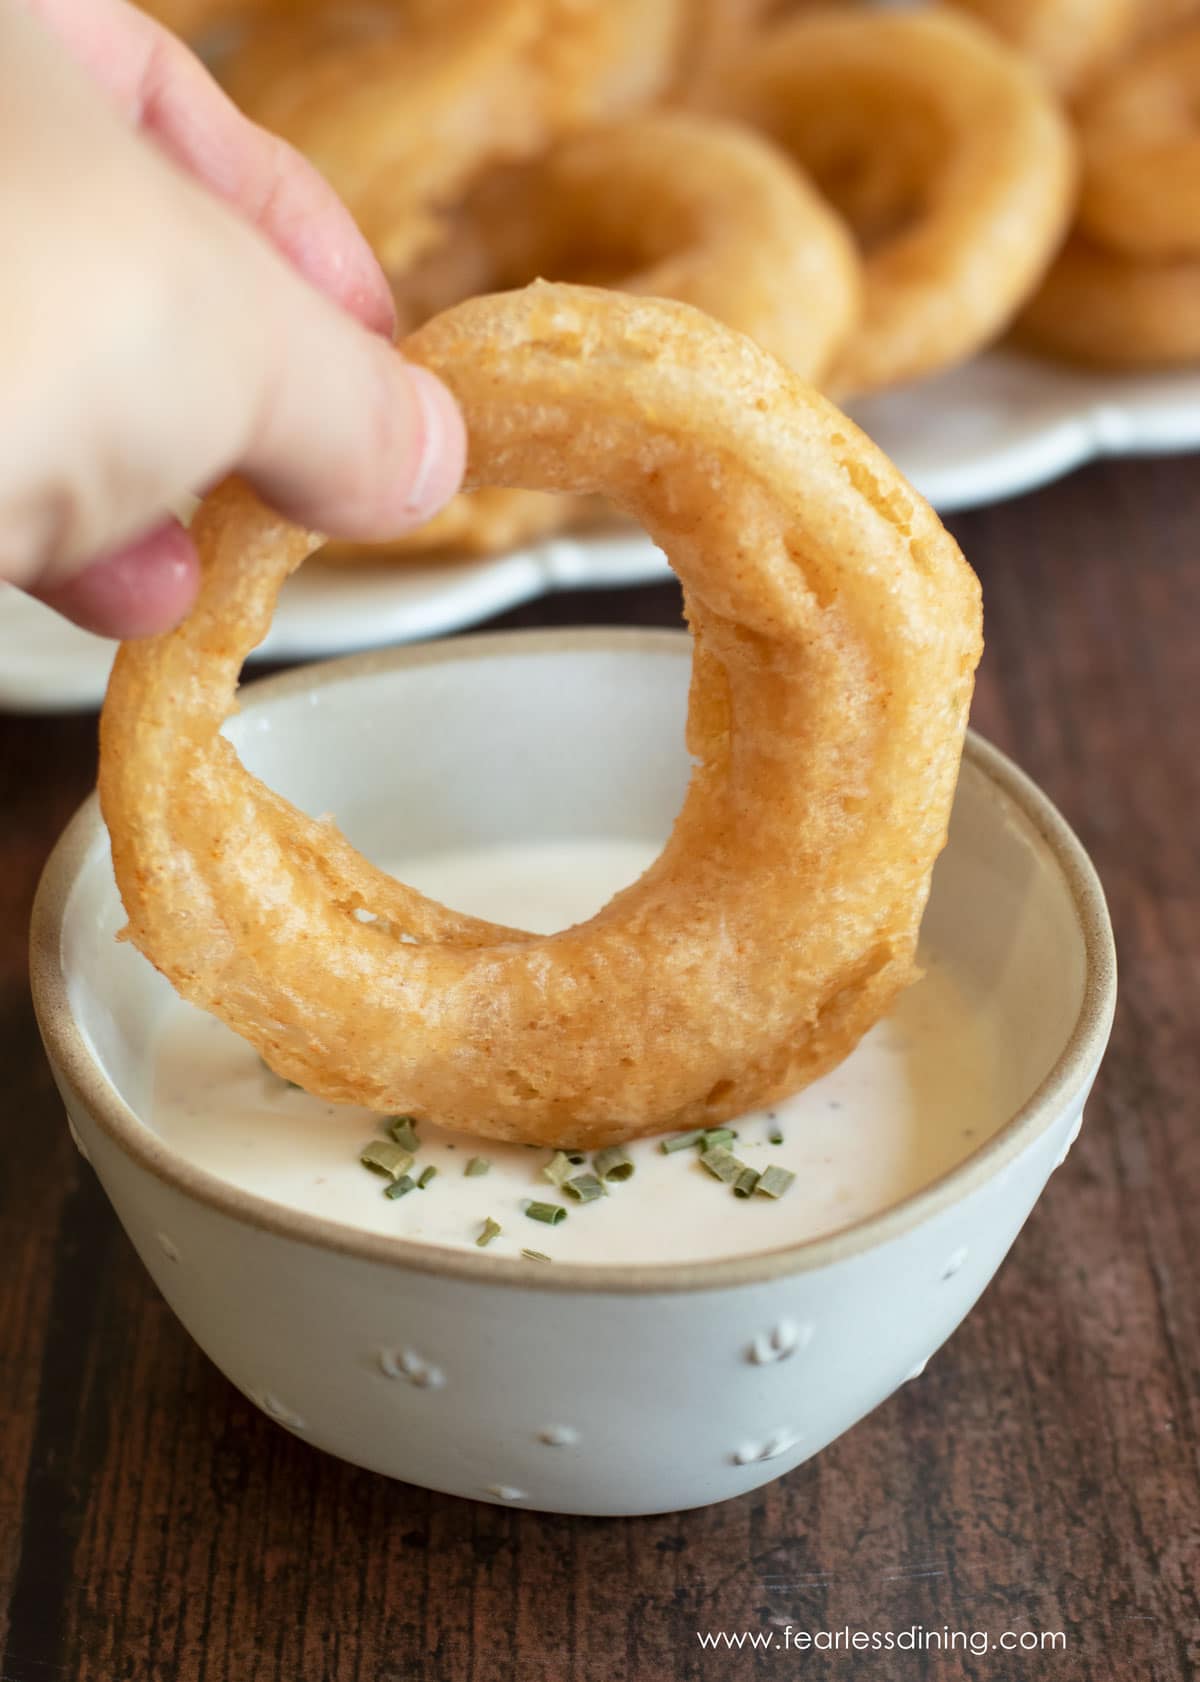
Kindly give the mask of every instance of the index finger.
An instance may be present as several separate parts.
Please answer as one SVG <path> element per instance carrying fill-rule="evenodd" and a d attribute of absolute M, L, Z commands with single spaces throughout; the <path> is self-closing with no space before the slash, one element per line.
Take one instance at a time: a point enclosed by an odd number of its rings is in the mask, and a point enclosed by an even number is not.
<path fill-rule="evenodd" d="M 45 21 L 73 57 L 96 79 L 135 126 L 152 138 L 179 165 L 255 225 L 306 279 L 373 329 L 390 336 L 394 326 L 394 305 L 384 274 L 350 214 L 324 178 L 291 147 L 244 117 L 186 45 L 126 0 L 24 0 L 29 10 Z"/>

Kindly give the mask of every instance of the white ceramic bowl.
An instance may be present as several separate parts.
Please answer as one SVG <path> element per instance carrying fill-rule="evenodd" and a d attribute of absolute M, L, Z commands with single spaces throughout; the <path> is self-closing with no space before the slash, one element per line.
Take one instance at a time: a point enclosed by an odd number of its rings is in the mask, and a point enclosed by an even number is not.
<path fill-rule="evenodd" d="M 744 1493 L 810 1457 L 917 1372 L 977 1300 L 1072 1140 L 1109 1032 L 1116 983 L 1111 935 L 1100 888 L 1080 845 L 1045 798 L 992 747 L 969 741 L 949 845 L 938 866 L 927 924 L 1000 1024 L 1026 1100 L 962 1166 L 885 1213 L 824 1238 L 749 1257 L 691 1265 L 547 1267 L 360 1232 L 241 1191 L 182 1160 L 139 1119 L 147 1104 L 146 1036 L 169 995 L 150 965 L 113 938 L 122 920 L 95 801 L 78 813 L 48 864 L 33 916 L 32 977 L 39 1022 L 75 1134 L 149 1272 L 184 1325 L 225 1374 L 272 1417 L 316 1446 L 393 1477 L 466 1496 L 556 1511 L 619 1515 L 687 1508 Z M 487 636 L 349 659 L 253 685 L 231 732 L 250 766 L 309 811 L 335 810 L 351 839 L 375 857 L 430 851 L 448 842 L 589 836 L 662 837 L 678 805 L 687 772 L 683 731 L 690 649 L 683 635 L 609 631 Z"/>

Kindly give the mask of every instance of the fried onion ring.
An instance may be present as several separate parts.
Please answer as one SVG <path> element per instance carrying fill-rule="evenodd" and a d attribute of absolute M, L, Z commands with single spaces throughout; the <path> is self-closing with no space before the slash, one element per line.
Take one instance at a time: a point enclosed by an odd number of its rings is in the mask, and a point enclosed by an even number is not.
<path fill-rule="evenodd" d="M 853 0 L 691 0 L 677 80 L 677 93 L 684 98 L 703 90 L 710 81 L 720 81 L 727 69 L 732 54 L 741 51 L 752 33 L 795 12 L 857 2 Z"/>
<path fill-rule="evenodd" d="M 396 282 L 399 313 L 414 325 L 467 296 L 522 286 L 534 278 L 614 285 L 621 290 L 688 301 L 757 340 L 805 378 L 819 382 L 850 333 L 860 308 L 860 268 L 852 241 L 840 221 L 770 143 L 732 124 L 676 111 L 637 115 L 569 139 L 539 160 L 486 180 L 460 210 L 449 242 Z M 419 555 L 434 550 L 487 554 L 544 536 L 572 521 L 600 518 L 602 512 L 576 498 L 491 488 L 456 498 L 440 515 L 386 552 Z M 335 564 L 379 560 L 378 546 L 331 545 L 322 558 Z"/>
<path fill-rule="evenodd" d="M 441 234 L 440 212 L 492 164 L 532 155 L 561 133 L 614 113 L 651 96 L 666 79 L 673 64 L 683 0 L 456 0 L 451 4 L 398 5 L 395 0 L 355 0 L 355 4 L 315 6 L 254 21 L 219 70 L 226 88 L 247 114 L 306 153 L 350 206 L 386 266 L 400 268 Z"/>
<path fill-rule="evenodd" d="M 1200 256 L 1200 22 L 1154 38 L 1091 90 L 1080 107 L 1079 122 L 1083 162 L 1083 187 L 1078 215 L 1080 231 L 1095 243 L 1132 257 L 1161 261 Z"/>
<path fill-rule="evenodd" d="M 759 38 L 726 76 L 716 100 L 720 108 L 765 131 L 797 158 L 858 233 L 865 252 L 865 319 L 831 376 L 830 389 L 852 395 L 926 375 L 966 358 L 1003 331 L 1037 283 L 1066 232 L 1075 182 L 1074 147 L 1064 119 L 1040 79 L 1017 55 L 964 18 L 932 10 L 890 13 L 863 11 L 804 16 Z"/>
<path fill-rule="evenodd" d="M 440 233 L 439 208 L 462 192 L 476 173 L 493 161 L 526 155 L 545 142 L 543 99 L 533 65 L 541 20 L 537 0 L 487 0 L 453 7 L 437 27 L 415 21 L 389 0 L 367 0 L 341 8 L 305 7 L 297 16 L 279 13 L 252 22 L 232 53 L 218 68 L 224 86 L 247 115 L 303 151 L 332 183 L 387 263 L 399 266 L 436 241 Z"/>
<path fill-rule="evenodd" d="M 687 742 L 695 764 L 684 806 L 660 859 L 589 921 L 544 938 L 507 930 L 444 908 L 365 862 L 332 825 L 303 815 L 248 774 L 219 730 L 233 709 L 240 663 L 266 631 L 279 586 L 318 541 L 270 514 L 236 481 L 209 496 L 195 529 L 205 568 L 199 603 L 176 632 L 120 648 L 102 715 L 100 795 L 132 941 L 188 999 L 219 1016 L 257 1047 L 278 1073 L 322 1095 L 498 1138 L 586 1146 L 729 1117 L 796 1089 L 842 1058 L 909 980 L 933 862 L 944 843 L 980 640 L 978 583 L 934 514 L 850 421 L 753 343 L 683 304 L 568 286 L 536 285 L 523 292 L 469 301 L 426 325 L 404 348 L 450 382 L 468 419 L 471 480 L 611 495 L 663 545 L 684 583 L 695 648 Z"/>
<path fill-rule="evenodd" d="M 1102 248 L 1077 235 L 1071 238 L 1018 323 L 1017 340 L 1042 354 L 1091 366 L 1117 369 L 1164 368 L 1200 363 L 1200 259 L 1159 262 L 1139 261 Z"/>
<path fill-rule="evenodd" d="M 136 0 L 138 8 L 181 37 L 188 38 L 221 21 L 231 12 L 237 9 L 236 0 L 229 0 L 228 5 L 219 0 Z"/>
<path fill-rule="evenodd" d="M 1146 0 L 949 0 L 950 4 L 988 26 L 1035 63 L 1053 87 L 1062 94 L 1072 94 L 1129 47 L 1142 20 Z"/>
<path fill-rule="evenodd" d="M 1170 28 L 1195 17 L 1200 10 L 1200 0 L 1144 0 L 1142 26 L 1138 37 L 1143 39 Z"/>

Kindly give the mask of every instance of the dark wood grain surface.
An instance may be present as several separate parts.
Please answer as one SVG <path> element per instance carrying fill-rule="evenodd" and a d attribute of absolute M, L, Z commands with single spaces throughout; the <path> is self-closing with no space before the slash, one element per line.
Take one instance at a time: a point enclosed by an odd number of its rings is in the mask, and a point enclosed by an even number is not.
<path fill-rule="evenodd" d="M 984 581 L 989 637 L 973 721 L 1040 780 L 1085 839 L 1110 895 L 1123 972 L 1115 1037 L 1080 1139 L 982 1303 L 924 1374 L 817 1459 L 759 1493 L 696 1513 L 627 1521 L 577 1520 L 490 1508 L 386 1482 L 315 1453 L 265 1420 L 205 1362 L 158 1298 L 69 1139 L 36 1036 L 26 987 L 25 928 L 37 875 L 54 838 L 94 778 L 94 717 L 0 719 L 0 1645 L 2 1682 L 643 1682 L 774 1677 L 1179 1682 L 1200 1674 L 1200 712 L 1200 465 L 1169 460 L 1094 467 L 1035 495 L 952 522 Z M 1066 1650 L 1019 1653 L 709 1651 L 695 1632 L 779 1632 L 788 1619 L 807 1631 L 1063 1632 Z M 677 592 L 659 588 L 558 598 L 506 616 L 505 624 L 676 623 Z"/>

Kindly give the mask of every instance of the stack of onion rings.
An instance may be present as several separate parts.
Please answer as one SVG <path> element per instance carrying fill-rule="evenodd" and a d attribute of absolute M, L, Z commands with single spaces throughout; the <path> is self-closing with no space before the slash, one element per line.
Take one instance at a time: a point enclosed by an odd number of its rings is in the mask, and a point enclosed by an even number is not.
<path fill-rule="evenodd" d="M 666 1128 L 721 1120 L 795 1090 L 843 1057 L 909 979 L 933 862 L 944 843 L 980 641 L 978 584 L 936 517 L 854 425 L 756 345 L 683 304 L 545 284 L 460 306 L 427 325 L 404 348 L 447 380 L 464 408 L 471 442 L 470 480 L 612 496 L 662 544 L 684 583 L 695 648 L 688 742 L 695 766 L 686 802 L 660 860 L 586 924 L 538 938 L 448 911 L 365 862 L 329 823 L 307 818 L 248 774 L 219 730 L 234 706 L 240 663 L 267 630 L 279 586 L 318 541 L 277 519 L 235 482 L 212 493 L 195 526 L 205 568 L 199 602 L 178 631 L 120 649 L 102 716 L 100 794 L 132 940 L 184 995 L 250 1039 L 278 1073 L 327 1098 L 398 1110 L 491 1137 L 586 1147 Z"/>
<path fill-rule="evenodd" d="M 1069 223 L 1074 185 L 1074 149 L 1065 121 L 1039 77 L 1018 56 L 968 20 L 932 10 L 905 12 L 852 11 L 805 16 L 762 35 L 736 63 L 713 98 L 718 108 L 766 131 L 798 160 L 857 229 L 865 247 L 865 318 L 832 376 L 832 389 L 842 394 L 864 392 L 930 374 L 971 354 L 1004 330 L 1049 264 Z"/>
<path fill-rule="evenodd" d="M 806 379 L 820 381 L 859 318 L 861 273 L 852 241 L 838 218 L 768 142 L 733 125 L 680 112 L 650 112 L 570 138 L 540 159 L 487 179 L 455 214 L 448 240 L 397 280 L 399 314 L 413 325 L 470 295 L 521 286 L 534 278 L 611 284 L 627 291 L 683 300 L 756 339 Z M 455 499 L 440 515 L 406 539 L 386 547 L 389 554 L 451 551 L 493 553 L 571 525 L 603 517 L 603 511 L 574 498 L 490 487 Z M 378 547 L 337 544 L 321 557 L 338 565 L 379 559 Z"/>
<path fill-rule="evenodd" d="M 1083 182 L 1078 217 L 1080 231 L 1095 242 L 1135 258 L 1159 261 L 1200 256 L 1200 22 L 1151 41 L 1088 93 L 1077 114 L 1083 159 Z"/>
<path fill-rule="evenodd" d="M 1078 229 L 1022 317 L 1022 337 L 1036 349 L 1091 364 L 1115 367 L 1170 366 L 1200 361 L 1200 61 L 1200 21 L 1154 37 L 1091 89 L 1078 110 L 1084 171 Z"/>

